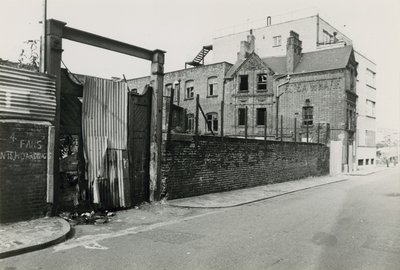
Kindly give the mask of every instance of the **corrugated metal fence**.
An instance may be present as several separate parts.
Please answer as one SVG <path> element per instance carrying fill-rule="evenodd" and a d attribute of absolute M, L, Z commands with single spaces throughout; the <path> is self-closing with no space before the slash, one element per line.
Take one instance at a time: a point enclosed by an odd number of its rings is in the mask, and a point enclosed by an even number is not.
<path fill-rule="evenodd" d="M 54 120 L 56 108 L 56 100 L 55 96 L 56 86 L 55 78 L 41 73 L 0 65 L 0 118 L 5 119 L 18 119 L 42 121 L 48 121 L 52 122 Z"/>
<path fill-rule="evenodd" d="M 89 185 L 93 196 L 92 199 L 94 203 L 101 203 L 110 207 L 128 207 L 130 203 L 127 197 L 129 194 L 129 188 L 126 151 L 127 145 L 127 88 L 125 83 L 112 81 L 99 78 L 87 77 L 85 81 L 83 94 L 82 121 L 83 136 L 87 166 Z"/>

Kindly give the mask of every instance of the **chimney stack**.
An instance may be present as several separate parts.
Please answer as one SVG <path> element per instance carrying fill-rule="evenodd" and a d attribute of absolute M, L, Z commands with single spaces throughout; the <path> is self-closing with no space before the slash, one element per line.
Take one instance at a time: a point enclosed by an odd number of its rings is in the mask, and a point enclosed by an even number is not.
<path fill-rule="evenodd" d="M 237 57 L 237 61 L 242 60 L 248 57 L 255 49 L 255 37 L 252 30 L 250 30 L 250 34 L 247 36 L 247 40 L 245 41 L 241 41 L 240 46 L 240 52 L 238 52 Z"/>
<path fill-rule="evenodd" d="M 290 35 L 288 39 L 287 40 L 287 48 L 286 61 L 286 65 L 287 73 L 293 73 L 295 68 L 299 62 L 301 57 L 302 49 L 302 42 L 299 38 L 299 36 L 296 32 L 292 31 L 290 31 Z"/>

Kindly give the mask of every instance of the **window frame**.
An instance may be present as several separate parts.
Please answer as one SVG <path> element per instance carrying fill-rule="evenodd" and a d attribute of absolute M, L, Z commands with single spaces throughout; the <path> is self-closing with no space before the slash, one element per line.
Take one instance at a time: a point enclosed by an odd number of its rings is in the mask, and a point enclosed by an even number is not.
<path fill-rule="evenodd" d="M 218 132 L 219 127 L 217 126 L 219 125 L 218 114 L 217 112 L 210 112 L 206 114 L 206 133 L 211 133 L 211 130 L 215 133 Z M 211 117 L 211 119 L 208 118 Z M 210 128 L 211 126 L 211 129 Z"/>
<path fill-rule="evenodd" d="M 218 95 L 218 87 L 217 76 L 212 76 L 207 79 L 207 97 L 217 97 Z M 213 91 L 213 92 L 211 95 L 211 91 Z"/>
<path fill-rule="evenodd" d="M 185 100 L 189 100 L 194 99 L 194 80 L 187 80 L 185 83 Z M 190 96 L 189 94 L 190 92 Z"/>
<path fill-rule="evenodd" d="M 304 105 L 302 108 L 302 126 L 306 126 L 311 127 L 314 125 L 314 106 L 310 105 Z M 311 112 L 311 113 L 308 112 L 312 111 Z"/>
<path fill-rule="evenodd" d="M 194 115 L 193 113 L 189 113 L 188 115 L 187 113 L 186 122 L 186 132 L 189 133 L 193 133 L 194 131 L 195 122 Z"/>
<path fill-rule="evenodd" d="M 244 108 L 238 108 L 238 126 L 245 126 L 246 124 L 246 109 Z M 243 113 L 242 117 L 241 116 L 241 112 Z M 243 122 L 243 124 L 240 123 Z M 243 119 L 241 118 L 243 117 Z M 244 121 L 241 121 L 242 120 Z"/>
<path fill-rule="evenodd" d="M 249 92 L 249 75 L 247 74 L 242 74 L 238 76 L 239 80 L 238 87 L 239 92 Z M 245 83 L 247 87 L 246 88 L 248 89 L 242 89 L 242 85 L 245 86 L 242 83 L 242 81 L 245 77 L 246 79 L 246 83 Z"/>
<path fill-rule="evenodd" d="M 280 35 L 276 36 L 273 36 L 273 47 L 278 47 L 282 45 L 282 36 Z"/>
<path fill-rule="evenodd" d="M 171 90 L 173 87 L 172 83 L 167 83 L 169 84 L 165 84 L 165 89 L 164 96 L 169 97 L 171 96 Z"/>
<path fill-rule="evenodd" d="M 265 115 L 267 108 L 265 107 L 259 107 L 261 108 L 256 108 L 256 125 L 259 126 L 265 126 L 266 124 L 266 120 Z M 261 114 L 260 116 L 259 111 L 260 111 L 264 112 L 262 113 L 262 117 L 260 118 Z M 259 120 L 261 120 L 262 118 L 262 124 L 260 124 Z"/>
<path fill-rule="evenodd" d="M 264 73 L 259 73 L 261 74 L 257 74 L 257 91 L 261 92 L 263 91 L 267 91 L 268 89 L 268 84 L 267 86 L 268 78 L 268 74 Z M 265 77 L 265 81 L 260 81 L 260 78 L 264 77 Z M 261 85 L 264 88 L 260 88 Z"/>

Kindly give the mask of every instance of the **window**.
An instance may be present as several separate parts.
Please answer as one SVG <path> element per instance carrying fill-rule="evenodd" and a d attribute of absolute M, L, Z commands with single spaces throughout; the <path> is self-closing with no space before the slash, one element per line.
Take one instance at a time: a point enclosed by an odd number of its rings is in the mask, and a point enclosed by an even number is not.
<path fill-rule="evenodd" d="M 374 159 L 371 159 L 371 165 L 375 164 L 374 163 Z"/>
<path fill-rule="evenodd" d="M 217 77 L 211 77 L 209 78 L 208 79 L 208 96 L 216 96 L 218 95 L 217 88 Z"/>
<path fill-rule="evenodd" d="M 216 113 L 209 113 L 206 115 L 207 123 L 207 131 L 211 132 L 211 131 L 215 132 L 218 131 L 218 114 Z"/>
<path fill-rule="evenodd" d="M 265 118 L 266 108 L 257 108 L 257 116 L 256 121 L 257 125 L 263 125 L 261 126 L 265 125 L 265 120 L 266 120 Z"/>
<path fill-rule="evenodd" d="M 372 86 L 370 87 L 375 87 L 375 81 L 376 73 L 373 71 L 367 68 L 366 71 L 366 81 L 367 85 Z"/>
<path fill-rule="evenodd" d="M 307 106 L 303 106 L 303 125 L 306 126 L 312 126 L 313 124 L 313 106 L 305 105 Z"/>
<path fill-rule="evenodd" d="M 267 90 L 267 75 L 265 74 L 259 74 L 258 77 L 257 90 Z"/>
<path fill-rule="evenodd" d="M 375 102 L 370 100 L 366 99 L 366 114 L 369 116 L 375 117 Z"/>
<path fill-rule="evenodd" d="M 239 78 L 240 82 L 239 83 L 239 90 L 244 91 L 248 91 L 248 75 L 240 75 Z"/>
<path fill-rule="evenodd" d="M 188 99 L 193 99 L 194 97 L 194 84 L 193 80 L 189 80 L 191 81 L 186 81 L 185 86 L 186 91 L 185 94 L 185 98 Z"/>
<path fill-rule="evenodd" d="M 244 108 L 239 108 L 238 111 L 238 125 L 240 125 L 238 126 L 245 125 L 246 119 L 246 109 Z"/>
<path fill-rule="evenodd" d="M 274 46 L 273 44 L 274 48 L 276 46 L 281 46 L 281 36 L 274 36 L 273 39 Z"/>
<path fill-rule="evenodd" d="M 177 102 L 178 102 L 180 95 L 180 81 L 176 83 L 174 83 L 174 101 Z"/>
<path fill-rule="evenodd" d="M 170 97 L 171 95 L 172 84 L 166 84 L 165 89 L 164 96 L 166 96 Z"/>
<path fill-rule="evenodd" d="M 358 166 L 363 166 L 363 159 L 358 159 Z"/>
<path fill-rule="evenodd" d="M 188 114 L 187 116 L 186 127 L 186 131 L 190 133 L 193 133 L 194 131 L 194 114 Z"/>
<path fill-rule="evenodd" d="M 366 159 L 366 161 L 365 165 L 369 165 L 369 159 Z"/>
<path fill-rule="evenodd" d="M 333 39 L 333 35 L 332 35 L 328 32 L 325 30 L 323 30 L 323 43 L 327 44 L 331 43 Z"/>

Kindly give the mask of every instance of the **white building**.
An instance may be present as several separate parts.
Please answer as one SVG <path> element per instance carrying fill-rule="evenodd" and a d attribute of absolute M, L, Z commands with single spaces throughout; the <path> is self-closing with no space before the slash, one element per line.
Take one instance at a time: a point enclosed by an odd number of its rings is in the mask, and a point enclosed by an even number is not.
<path fill-rule="evenodd" d="M 353 168 L 361 169 L 370 166 L 375 166 L 376 160 L 376 144 L 375 140 L 376 128 L 375 105 L 376 107 L 376 87 L 375 83 L 376 71 L 376 64 L 372 61 L 357 51 L 357 45 L 353 44 L 352 40 L 337 29 L 317 15 L 307 17 L 275 24 L 271 24 L 271 17 L 268 17 L 264 26 L 258 28 L 252 29 L 256 40 L 255 52 L 261 57 L 278 56 L 284 56 L 286 53 L 286 41 L 289 36 L 291 30 L 295 31 L 301 36 L 303 52 L 307 52 L 332 48 L 338 46 L 353 45 L 356 50 L 355 58 L 358 63 L 357 92 L 358 97 L 357 104 L 357 131 L 354 150 L 356 157 Z M 240 41 L 245 40 L 249 31 L 244 31 L 221 36 L 215 37 L 213 41 L 213 62 L 219 62 L 224 61 L 235 63 L 237 56 L 237 52 L 240 51 Z"/>

